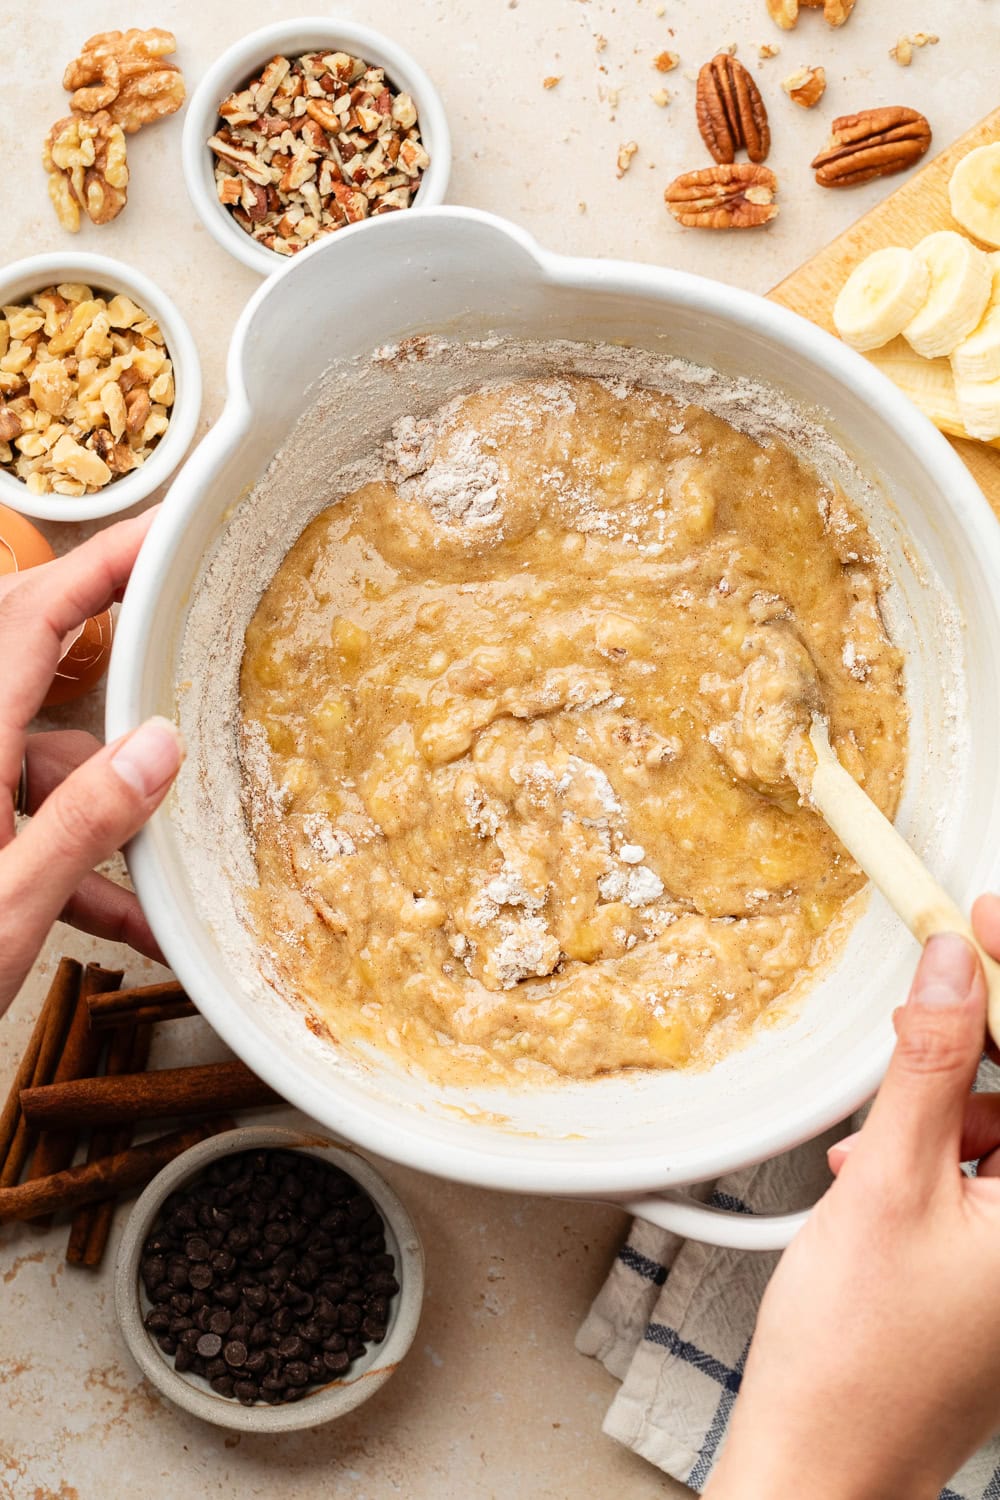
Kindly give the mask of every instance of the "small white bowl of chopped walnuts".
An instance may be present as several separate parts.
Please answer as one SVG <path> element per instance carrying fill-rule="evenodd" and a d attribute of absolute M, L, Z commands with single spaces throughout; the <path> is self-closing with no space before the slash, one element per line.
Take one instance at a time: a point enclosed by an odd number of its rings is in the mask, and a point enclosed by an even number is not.
<path fill-rule="evenodd" d="M 194 435 L 201 407 L 201 372 L 195 343 L 174 303 L 146 277 L 119 261 L 94 253 L 53 253 L 22 260 L 0 269 L 0 503 L 32 517 L 65 521 L 92 520 L 127 510 L 148 497 L 177 468 Z"/>
<path fill-rule="evenodd" d="M 299 251 L 347 225 L 412 206 L 429 207 L 443 202 L 451 167 L 450 134 L 440 97 L 421 67 L 391 39 L 339 18 L 312 17 L 277 23 L 252 33 L 226 51 L 206 73 L 190 100 L 183 135 L 183 165 L 192 202 L 211 235 L 241 262 L 266 276 Z"/>

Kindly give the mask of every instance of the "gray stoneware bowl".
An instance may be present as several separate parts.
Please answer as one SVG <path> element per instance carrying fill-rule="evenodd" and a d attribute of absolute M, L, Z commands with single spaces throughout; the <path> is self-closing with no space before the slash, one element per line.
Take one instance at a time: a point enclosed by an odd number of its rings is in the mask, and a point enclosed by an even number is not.
<path fill-rule="evenodd" d="M 391 1188 L 365 1159 L 319 1135 L 272 1127 L 245 1127 L 218 1135 L 196 1145 L 168 1165 L 149 1184 L 133 1208 L 121 1240 L 114 1273 L 114 1291 L 117 1316 L 129 1350 L 145 1376 L 173 1403 L 209 1423 L 244 1432 L 279 1433 L 321 1425 L 349 1412 L 369 1398 L 389 1379 L 407 1352 L 415 1334 L 423 1301 L 425 1257 L 411 1218 Z M 400 1291 L 393 1297 L 385 1340 L 354 1362 L 345 1376 L 318 1387 L 295 1404 L 245 1406 L 215 1393 L 201 1376 L 178 1372 L 147 1331 L 142 1321 L 150 1305 L 138 1277 L 142 1247 L 166 1197 L 221 1157 L 248 1151 L 276 1148 L 299 1151 L 320 1158 L 351 1176 L 371 1197 L 384 1220 L 387 1249 L 395 1258 Z"/>

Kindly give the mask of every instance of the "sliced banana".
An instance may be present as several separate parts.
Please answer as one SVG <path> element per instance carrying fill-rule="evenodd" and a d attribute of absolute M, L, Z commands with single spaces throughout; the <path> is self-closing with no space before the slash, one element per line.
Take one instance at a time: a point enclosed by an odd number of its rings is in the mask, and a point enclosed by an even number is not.
<path fill-rule="evenodd" d="M 990 256 L 993 277 L 991 296 L 979 326 L 952 351 L 951 362 L 956 381 L 986 381 L 1000 378 L 1000 254 L 995 253 Z"/>
<path fill-rule="evenodd" d="M 921 309 L 929 293 L 931 281 L 930 269 L 924 258 L 901 246 L 891 246 L 873 252 L 853 270 L 840 292 L 833 309 L 833 321 L 842 339 L 852 347 L 863 352 L 880 347 L 899 335 Z"/>
<path fill-rule="evenodd" d="M 988 442 L 1000 438 L 1000 378 L 984 381 L 956 381 L 956 395 L 962 422 L 969 436 Z"/>
<path fill-rule="evenodd" d="M 962 158 L 953 172 L 948 185 L 952 216 L 966 231 L 987 245 L 1000 248 L 1000 143 L 993 143 L 975 149 Z"/>
<path fill-rule="evenodd" d="M 927 358 L 949 355 L 979 324 L 992 291 L 992 267 L 989 256 L 956 231 L 944 230 L 929 235 L 919 242 L 914 253 L 926 263 L 930 277 L 930 288 L 924 304 L 902 332 L 917 353 Z"/>
<path fill-rule="evenodd" d="M 915 353 L 905 338 L 899 337 L 884 347 L 868 354 L 869 360 L 893 381 L 940 430 L 954 436 L 967 436 L 956 395 L 955 380 L 948 360 L 944 358 L 926 359 Z"/>

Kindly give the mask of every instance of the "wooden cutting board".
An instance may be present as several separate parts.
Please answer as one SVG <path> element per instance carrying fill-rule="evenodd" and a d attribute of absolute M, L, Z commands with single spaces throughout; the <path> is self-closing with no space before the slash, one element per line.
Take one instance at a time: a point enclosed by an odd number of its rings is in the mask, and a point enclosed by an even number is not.
<path fill-rule="evenodd" d="M 833 333 L 832 308 L 837 295 L 852 267 L 874 250 L 893 244 L 911 247 L 927 234 L 945 228 L 960 229 L 951 216 L 947 191 L 950 174 L 959 159 L 975 147 L 1000 139 L 1000 112 L 999 108 L 912 176 L 819 253 L 812 257 L 772 290 L 769 296 Z M 976 479 L 1000 520 L 1000 450 L 967 440 L 949 439 Z"/>

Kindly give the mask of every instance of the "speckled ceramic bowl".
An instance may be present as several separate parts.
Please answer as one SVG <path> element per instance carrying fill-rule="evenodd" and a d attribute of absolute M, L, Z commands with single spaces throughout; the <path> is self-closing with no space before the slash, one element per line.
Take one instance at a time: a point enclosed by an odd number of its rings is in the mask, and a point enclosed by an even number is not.
<path fill-rule="evenodd" d="M 411 1218 L 391 1188 L 365 1159 L 321 1136 L 272 1127 L 247 1127 L 217 1135 L 191 1148 L 162 1170 L 145 1189 L 130 1215 L 119 1247 L 114 1280 L 116 1311 L 129 1350 L 147 1378 L 176 1405 L 210 1423 L 244 1432 L 278 1433 L 317 1426 L 341 1416 L 363 1403 L 389 1379 L 407 1352 L 415 1334 L 423 1301 L 424 1261 L 421 1244 Z M 143 1320 L 150 1306 L 138 1273 L 142 1247 L 165 1199 L 217 1159 L 241 1152 L 276 1148 L 300 1151 L 324 1160 L 352 1177 L 372 1198 L 384 1221 L 387 1250 L 395 1257 L 400 1290 L 392 1299 L 386 1336 L 380 1345 L 371 1346 L 343 1377 L 317 1387 L 299 1401 L 285 1405 L 244 1405 L 215 1393 L 201 1376 L 178 1372 L 144 1327 Z"/>

